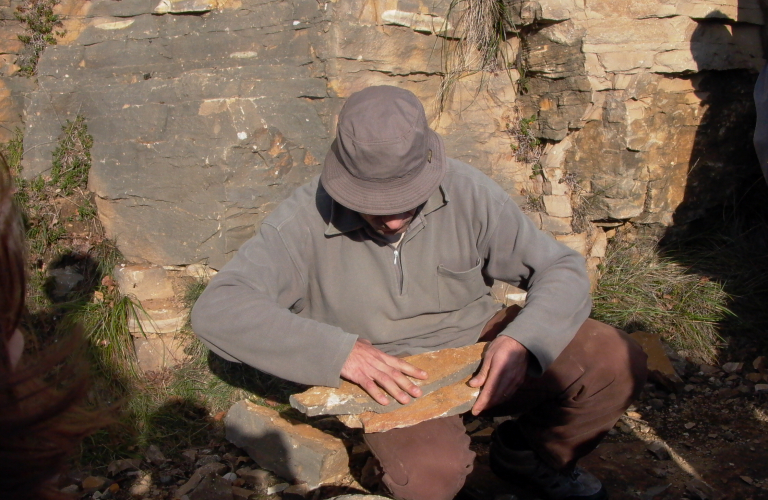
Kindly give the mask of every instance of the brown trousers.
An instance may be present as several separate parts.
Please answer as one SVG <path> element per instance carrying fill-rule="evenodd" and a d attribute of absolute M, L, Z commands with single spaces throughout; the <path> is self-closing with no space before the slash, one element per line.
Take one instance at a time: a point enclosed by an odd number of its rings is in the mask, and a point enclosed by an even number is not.
<path fill-rule="evenodd" d="M 646 354 L 626 333 L 589 318 L 578 331 L 573 340 L 540 378 L 528 377 L 512 398 L 500 405 L 485 412 L 483 416 L 519 415 L 518 423 L 529 444 L 541 458 L 558 470 L 572 467 L 577 460 L 591 452 L 638 395 L 646 380 Z M 475 454 L 469 448 L 470 440 L 465 431 L 460 415 L 426 421 L 411 427 L 364 435 L 365 440 L 379 462 L 384 474 L 382 480 L 395 498 L 406 500 L 450 500 L 457 494 L 472 469 Z M 483 341 L 494 337 L 516 316 L 518 309 L 511 307 L 501 311 L 491 319 L 484 329 Z"/>

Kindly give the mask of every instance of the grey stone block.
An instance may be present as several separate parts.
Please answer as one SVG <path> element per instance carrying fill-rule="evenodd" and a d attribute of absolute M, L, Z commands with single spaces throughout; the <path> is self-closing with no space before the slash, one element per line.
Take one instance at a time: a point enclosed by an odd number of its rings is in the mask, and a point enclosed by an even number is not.
<path fill-rule="evenodd" d="M 237 403 L 231 408 L 224 419 L 226 438 L 237 446 L 243 448 L 262 468 L 272 471 L 278 476 L 295 481 L 304 481 L 312 489 L 348 473 L 348 457 L 346 449 L 342 441 L 308 425 L 292 422 L 283 418 L 274 410 L 244 400 Z"/>

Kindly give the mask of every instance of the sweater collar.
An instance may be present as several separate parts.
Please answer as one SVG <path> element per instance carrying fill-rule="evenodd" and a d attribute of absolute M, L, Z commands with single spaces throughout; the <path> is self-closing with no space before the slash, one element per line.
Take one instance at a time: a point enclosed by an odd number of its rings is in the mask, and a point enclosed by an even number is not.
<path fill-rule="evenodd" d="M 331 216 L 325 232 L 325 236 L 333 236 L 356 230 L 364 227 L 366 223 L 359 213 L 349 209 L 333 200 L 331 211 Z M 449 200 L 442 186 L 439 186 L 428 199 L 420 213 L 421 216 L 425 216 L 447 204 Z"/>

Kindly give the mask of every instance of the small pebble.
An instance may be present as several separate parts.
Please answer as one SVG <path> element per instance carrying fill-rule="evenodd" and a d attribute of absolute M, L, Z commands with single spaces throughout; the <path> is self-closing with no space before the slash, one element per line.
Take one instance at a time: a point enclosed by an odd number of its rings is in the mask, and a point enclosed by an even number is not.
<path fill-rule="evenodd" d="M 281 483 L 276 485 L 272 486 L 267 489 L 267 495 L 272 495 L 276 493 L 282 492 L 290 486 L 288 483 Z"/>
<path fill-rule="evenodd" d="M 647 445 L 648 451 L 655 456 L 658 460 L 666 460 L 670 459 L 670 454 L 668 449 L 664 443 L 657 441 L 655 441 Z"/>
<path fill-rule="evenodd" d="M 658 478 L 663 478 L 667 477 L 667 473 L 666 469 L 658 468 L 647 469 L 647 473 L 652 476 Z"/>
<path fill-rule="evenodd" d="M 209 455 L 201 457 L 197 460 L 196 464 L 195 464 L 198 468 L 208 464 L 218 462 L 221 460 L 220 456 L 216 455 Z"/>
<path fill-rule="evenodd" d="M 723 372 L 724 371 L 727 373 L 737 373 L 742 371 L 743 367 L 744 364 L 739 362 L 729 362 L 722 365 Z"/>
<path fill-rule="evenodd" d="M 471 433 L 478 429 L 481 425 L 481 421 L 479 420 L 474 420 L 465 424 L 465 428 L 467 433 Z"/>

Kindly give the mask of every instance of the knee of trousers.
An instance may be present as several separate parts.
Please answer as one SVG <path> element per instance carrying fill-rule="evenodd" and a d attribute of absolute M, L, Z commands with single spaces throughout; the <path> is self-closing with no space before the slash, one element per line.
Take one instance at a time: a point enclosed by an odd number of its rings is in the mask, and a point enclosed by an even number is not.
<path fill-rule="evenodd" d="M 465 483 L 466 477 L 473 469 L 474 453 L 467 450 L 466 456 L 462 456 L 458 460 L 415 464 L 408 464 L 408 470 L 386 472 L 382 480 L 394 497 L 400 500 L 449 500 L 453 499 Z"/>
<path fill-rule="evenodd" d="M 645 383 L 647 376 L 647 356 L 639 344 L 624 332 L 609 325 L 593 320 L 587 320 L 584 326 L 591 335 L 594 344 L 593 351 L 588 364 L 589 378 L 596 381 L 598 386 L 610 386 L 612 397 L 624 399 L 628 404 L 638 397 Z"/>

